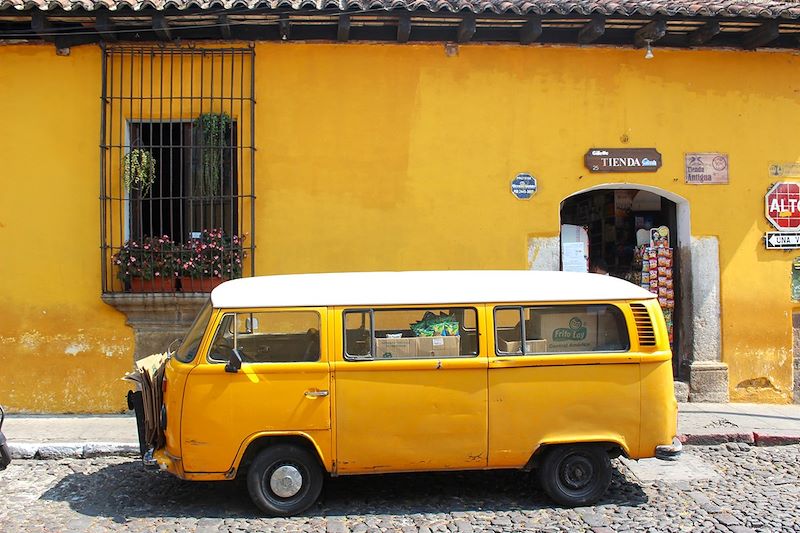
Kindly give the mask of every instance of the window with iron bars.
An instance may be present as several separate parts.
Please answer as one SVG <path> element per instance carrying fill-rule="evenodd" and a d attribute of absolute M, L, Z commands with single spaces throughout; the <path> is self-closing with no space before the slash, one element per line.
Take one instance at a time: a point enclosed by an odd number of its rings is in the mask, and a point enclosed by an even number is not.
<path fill-rule="evenodd" d="M 101 211 L 102 289 L 104 293 L 137 292 L 207 292 L 224 280 L 254 274 L 254 159 L 255 153 L 254 106 L 254 49 L 249 48 L 119 47 L 103 49 L 101 136 Z"/>

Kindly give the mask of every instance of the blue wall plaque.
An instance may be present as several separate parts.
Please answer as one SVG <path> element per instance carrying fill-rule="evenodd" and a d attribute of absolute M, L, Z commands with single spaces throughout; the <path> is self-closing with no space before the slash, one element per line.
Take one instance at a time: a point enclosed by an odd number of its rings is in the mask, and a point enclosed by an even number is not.
<path fill-rule="evenodd" d="M 526 200 L 531 198 L 537 191 L 537 182 L 535 177 L 527 173 L 520 173 L 511 181 L 511 193 L 518 199 Z"/>

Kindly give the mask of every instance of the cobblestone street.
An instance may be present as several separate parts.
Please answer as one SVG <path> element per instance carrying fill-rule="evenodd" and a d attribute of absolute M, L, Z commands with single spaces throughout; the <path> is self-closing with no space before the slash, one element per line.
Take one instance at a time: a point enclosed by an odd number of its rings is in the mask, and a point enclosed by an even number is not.
<path fill-rule="evenodd" d="M 610 490 L 598 506 L 579 509 L 556 509 L 525 474 L 510 472 L 365 476 L 328 480 L 319 503 L 302 516 L 287 519 L 259 518 L 242 483 L 193 483 L 180 481 L 164 473 L 144 469 L 136 459 L 120 458 L 15 461 L 0 477 L 0 493 L 4 502 L 0 509 L 0 532 L 113 531 L 206 532 L 217 531 L 260 531 L 401 532 L 532 531 L 734 531 L 800 531 L 800 446 L 756 448 L 740 444 L 711 447 L 688 447 L 683 458 L 706 466 L 711 479 L 640 481 L 624 463 L 615 460 L 616 471 Z"/>

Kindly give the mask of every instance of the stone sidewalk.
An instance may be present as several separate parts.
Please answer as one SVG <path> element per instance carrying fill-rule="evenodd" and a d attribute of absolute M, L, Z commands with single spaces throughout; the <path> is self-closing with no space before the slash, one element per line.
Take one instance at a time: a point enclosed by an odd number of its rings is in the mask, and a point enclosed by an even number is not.
<path fill-rule="evenodd" d="M 3 429 L 15 458 L 30 458 L 93 457 L 101 455 L 134 455 L 139 452 L 135 417 L 124 415 L 88 416 L 65 415 L 55 416 L 32 415 L 7 415 Z M 752 404 L 733 403 L 723 404 L 701 403 L 680 403 L 679 408 L 679 425 L 678 432 L 684 444 L 718 444 L 728 442 L 737 442 L 756 445 L 800 444 L 800 405 Z"/>

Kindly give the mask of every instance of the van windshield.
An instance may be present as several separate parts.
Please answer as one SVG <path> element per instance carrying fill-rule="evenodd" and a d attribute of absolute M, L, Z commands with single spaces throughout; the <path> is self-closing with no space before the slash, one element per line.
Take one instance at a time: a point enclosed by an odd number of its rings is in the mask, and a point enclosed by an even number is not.
<path fill-rule="evenodd" d="M 195 356 L 211 316 L 212 310 L 210 299 L 209 298 L 198 313 L 192 325 L 180 346 L 178 348 L 175 353 L 175 359 L 181 362 L 186 363 L 191 362 Z"/>

